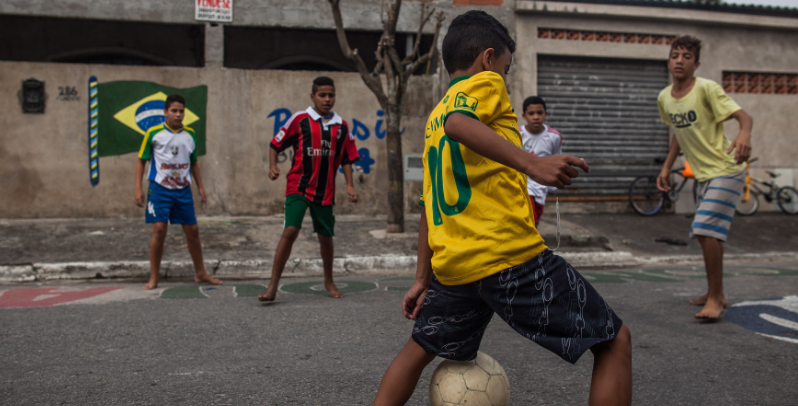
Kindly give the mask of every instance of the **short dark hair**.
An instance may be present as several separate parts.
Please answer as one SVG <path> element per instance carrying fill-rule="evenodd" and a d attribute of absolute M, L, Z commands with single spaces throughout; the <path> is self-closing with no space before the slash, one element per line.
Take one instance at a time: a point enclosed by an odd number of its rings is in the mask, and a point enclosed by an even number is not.
<path fill-rule="evenodd" d="M 445 67 L 450 74 L 458 70 L 469 69 L 481 52 L 489 48 L 493 48 L 497 56 L 502 54 L 507 50 L 513 54 L 517 46 L 510 36 L 507 28 L 492 16 L 481 10 L 472 10 L 456 17 L 451 23 L 442 44 L 442 55 Z"/>
<path fill-rule="evenodd" d="M 545 102 L 541 97 L 537 96 L 531 96 L 527 98 L 526 98 L 523 103 L 523 114 L 526 114 L 526 109 L 527 111 L 528 106 L 538 104 L 542 105 L 544 109 L 544 111 L 547 111 Z"/>
<path fill-rule="evenodd" d="M 331 86 L 335 89 L 334 81 L 330 78 L 325 76 L 321 76 L 316 78 L 313 80 L 312 90 L 312 94 L 315 94 L 320 86 Z"/>
<path fill-rule="evenodd" d="M 700 58 L 700 52 L 702 44 L 701 40 L 692 36 L 686 35 L 678 37 L 672 42 L 671 47 L 671 51 L 680 48 L 684 48 L 693 53 L 695 57 L 695 62 L 699 62 Z"/>
<path fill-rule="evenodd" d="M 176 103 L 174 102 L 180 103 L 185 107 L 186 105 L 185 98 L 178 94 L 172 94 L 166 97 L 164 110 L 168 110 L 170 108 L 171 104 Z"/>

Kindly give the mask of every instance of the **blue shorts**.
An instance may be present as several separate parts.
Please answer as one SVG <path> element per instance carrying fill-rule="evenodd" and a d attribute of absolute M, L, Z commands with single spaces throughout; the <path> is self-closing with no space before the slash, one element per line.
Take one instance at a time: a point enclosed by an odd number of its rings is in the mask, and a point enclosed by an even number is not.
<path fill-rule="evenodd" d="M 186 225 L 192 225 L 197 224 L 191 188 L 187 187 L 180 189 L 168 189 L 155 183 L 150 183 L 149 187 L 145 217 L 146 223 L 155 223 L 159 222 Z"/>
<path fill-rule="evenodd" d="M 736 205 L 740 201 L 744 188 L 746 176 L 745 170 L 733 175 L 717 177 L 705 182 L 698 183 L 697 194 L 698 206 L 690 232 L 690 237 L 703 236 L 712 237 L 725 242 L 736 210 Z"/>
<path fill-rule="evenodd" d="M 427 352 L 448 359 L 467 361 L 476 358 L 482 337 L 494 313 L 498 315 L 521 335 L 533 341 L 571 363 L 575 363 L 583 353 L 596 344 L 613 339 L 623 324 L 606 302 L 584 278 L 563 259 L 547 250 L 523 264 L 502 271 L 472 283 L 463 285 L 443 285 L 433 275 L 423 307 L 413 327 L 412 339 Z"/>

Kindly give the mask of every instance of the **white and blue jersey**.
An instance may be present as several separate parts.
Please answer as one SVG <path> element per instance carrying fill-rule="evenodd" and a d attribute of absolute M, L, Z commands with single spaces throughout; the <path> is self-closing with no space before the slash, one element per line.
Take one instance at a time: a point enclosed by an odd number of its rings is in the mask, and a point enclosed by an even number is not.
<path fill-rule="evenodd" d="M 154 223 L 161 222 L 175 224 L 192 225 L 197 223 L 196 219 L 191 190 L 191 164 L 197 162 L 196 149 L 196 136 L 193 130 L 187 127 L 174 131 L 164 124 L 152 127 L 148 130 L 139 153 L 139 158 L 143 160 L 151 160 L 148 178 L 150 183 L 149 187 L 145 217 L 147 223 Z"/>
<path fill-rule="evenodd" d="M 143 160 L 150 160 L 150 166 L 148 180 L 168 189 L 182 189 L 190 186 L 191 182 L 190 166 L 197 161 L 196 150 L 196 133 L 187 126 L 175 131 L 171 129 L 164 123 L 150 128 L 147 132 L 140 150 L 139 158 Z"/>

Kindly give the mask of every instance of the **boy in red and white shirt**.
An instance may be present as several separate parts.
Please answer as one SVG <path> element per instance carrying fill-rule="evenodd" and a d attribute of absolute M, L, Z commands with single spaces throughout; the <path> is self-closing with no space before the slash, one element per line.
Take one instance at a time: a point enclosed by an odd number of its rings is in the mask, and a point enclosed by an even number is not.
<path fill-rule="evenodd" d="M 270 283 L 266 291 L 257 298 L 261 301 L 273 301 L 277 294 L 280 278 L 300 230 L 306 211 L 310 211 L 314 230 L 320 242 L 324 276 L 324 287 L 334 299 L 344 297 L 334 284 L 332 272 L 334 247 L 333 242 L 335 219 L 333 211 L 335 188 L 335 176 L 340 166 L 343 170 L 350 202 L 358 202 L 358 196 L 354 188 L 352 174 L 352 164 L 359 160 L 354 138 L 346 122 L 332 110 L 336 97 L 334 81 L 327 77 L 318 77 L 313 82 L 311 97 L 314 105 L 304 111 L 295 113 L 282 127 L 271 141 L 269 178 L 274 181 L 281 175 L 277 163 L 277 154 L 291 147 L 294 151 L 292 166 L 287 176 L 284 229 L 276 250 Z"/>
<path fill-rule="evenodd" d="M 545 101 L 536 95 L 525 99 L 523 106 L 523 117 L 528 123 L 520 128 L 524 150 L 539 157 L 544 157 L 557 154 L 562 154 L 562 138 L 558 130 L 543 124 L 547 117 Z M 549 191 L 557 190 L 555 188 L 542 185 L 528 178 L 527 187 L 534 210 L 534 220 L 537 227 L 544 208 L 546 198 Z"/>

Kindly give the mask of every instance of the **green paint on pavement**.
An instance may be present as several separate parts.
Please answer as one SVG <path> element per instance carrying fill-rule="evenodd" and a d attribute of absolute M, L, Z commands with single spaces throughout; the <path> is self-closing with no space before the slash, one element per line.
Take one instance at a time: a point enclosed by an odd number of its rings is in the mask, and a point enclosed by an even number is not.
<path fill-rule="evenodd" d="M 415 279 L 416 278 L 410 277 L 391 277 L 393 278 L 381 279 L 381 281 L 411 281 Z"/>
<path fill-rule="evenodd" d="M 590 272 L 592 273 L 582 273 L 583 277 L 588 280 L 588 282 L 592 284 L 611 283 L 629 283 L 629 280 L 624 279 L 620 276 L 608 273 Z"/>
<path fill-rule="evenodd" d="M 206 299 L 207 297 L 200 291 L 201 287 L 197 286 L 181 286 L 177 287 L 168 288 L 162 291 L 160 297 L 162 299 Z"/>
<path fill-rule="evenodd" d="M 406 292 L 411 288 L 409 287 L 387 287 L 387 291 L 397 291 Z"/>
<path fill-rule="evenodd" d="M 703 268 L 698 269 L 656 269 L 646 270 L 645 273 L 666 278 L 690 278 L 697 279 L 706 278 L 706 274 Z"/>
<path fill-rule="evenodd" d="M 256 297 L 264 293 L 267 287 L 259 284 L 241 284 L 239 285 L 232 285 L 236 297 Z"/>
<path fill-rule="evenodd" d="M 287 284 L 280 287 L 281 291 L 289 293 L 306 294 L 315 294 L 328 295 L 328 292 L 324 288 L 323 283 L 315 282 L 302 282 L 298 283 Z M 345 281 L 341 282 L 335 282 L 340 292 L 344 294 L 353 293 L 358 293 L 373 290 L 377 288 L 377 284 L 373 282 L 351 281 Z"/>

